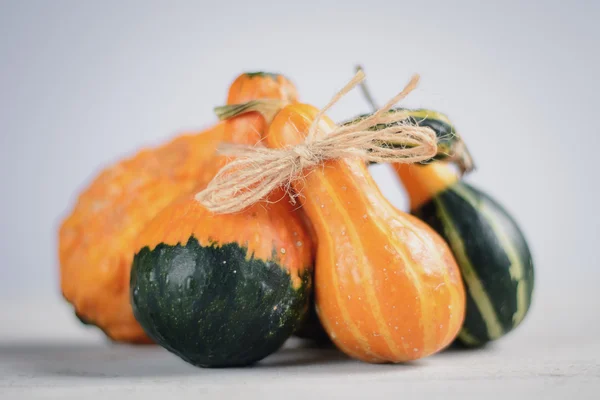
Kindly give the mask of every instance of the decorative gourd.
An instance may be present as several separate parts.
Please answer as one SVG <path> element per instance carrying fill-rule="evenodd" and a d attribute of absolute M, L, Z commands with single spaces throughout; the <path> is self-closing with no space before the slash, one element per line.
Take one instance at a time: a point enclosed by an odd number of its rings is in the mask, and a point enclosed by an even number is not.
<path fill-rule="evenodd" d="M 151 342 L 133 316 L 129 300 L 129 274 L 135 248 L 135 239 L 144 226 L 161 210 L 179 196 L 208 183 L 224 164 L 226 158 L 216 156 L 215 151 L 220 141 L 244 142 L 255 142 L 264 128 L 264 121 L 254 113 L 247 115 L 246 119 L 233 122 L 237 126 L 220 123 L 201 133 L 185 134 L 160 147 L 145 150 L 102 171 L 80 195 L 74 208 L 62 223 L 59 233 L 59 252 L 61 287 L 64 297 L 73 305 L 76 315 L 84 322 L 98 325 L 112 340 L 139 343 Z M 259 98 L 272 98 L 287 102 L 296 100 L 296 91 L 291 82 L 279 75 L 259 73 L 241 75 L 234 81 L 229 90 L 228 103 L 240 103 Z"/>
<path fill-rule="evenodd" d="M 192 364 L 204 367 L 224 367 L 249 365 L 276 351 L 299 326 L 309 308 L 309 299 L 312 288 L 313 252 L 310 235 L 298 210 L 294 210 L 288 201 L 277 201 L 272 204 L 259 203 L 239 213 L 227 214 L 212 214 L 190 195 L 169 205 L 152 220 L 140 235 L 131 273 L 131 299 L 134 314 L 149 336 L 162 346 Z M 282 194 L 273 194 L 273 200 L 278 200 Z M 234 119 L 243 119 L 248 116 L 244 115 Z"/>
<path fill-rule="evenodd" d="M 376 363 L 409 361 L 433 354 L 451 343 L 463 323 L 465 295 L 459 272 L 450 250 L 438 234 L 418 219 L 395 209 L 383 196 L 368 173 L 364 161 L 344 159 L 330 161 L 306 174 L 302 182 L 294 186 L 302 195 L 303 208 L 313 225 L 318 241 L 315 275 L 316 310 L 326 331 L 335 344 L 348 355 L 364 361 Z M 293 104 L 281 109 L 270 126 L 266 142 L 269 147 L 278 148 L 302 143 L 319 110 L 304 104 Z M 332 121 L 324 117 L 320 124 L 321 130 L 325 135 L 332 127 Z"/>
<path fill-rule="evenodd" d="M 450 164 L 446 162 L 437 161 L 429 165 L 405 165 L 395 164 L 394 168 L 404 185 L 409 197 L 411 212 L 424 221 L 443 236 L 452 249 L 461 271 L 467 291 L 467 301 L 465 321 L 458 338 L 461 343 L 467 346 L 479 346 L 499 338 L 516 328 L 524 319 L 530 307 L 534 285 L 534 270 L 532 258 L 525 237 L 515 221 L 504 208 L 489 196 L 477 188 L 462 181 Z M 451 132 L 456 133 L 446 116 L 427 110 L 414 110 L 409 113 L 419 125 L 450 127 Z M 437 135 L 445 134 L 438 130 Z"/>

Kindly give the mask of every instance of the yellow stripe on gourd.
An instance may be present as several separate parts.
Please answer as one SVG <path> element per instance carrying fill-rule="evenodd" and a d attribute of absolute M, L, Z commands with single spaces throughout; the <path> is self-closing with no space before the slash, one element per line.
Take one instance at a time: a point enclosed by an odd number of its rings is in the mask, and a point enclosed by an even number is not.
<path fill-rule="evenodd" d="M 358 342 L 362 343 L 364 351 L 367 353 L 373 362 L 382 361 L 384 360 L 382 359 L 366 349 L 370 348 L 368 341 L 360 332 L 345 307 L 344 308 L 339 287 L 339 283 L 336 269 L 331 269 L 333 289 L 338 308 L 343 319 L 343 322 L 351 334 Z M 340 349 L 348 354 L 357 358 L 360 358 L 358 353 L 353 349 L 347 346 L 339 340 L 335 340 L 336 344 L 340 347 Z M 329 326 L 326 321 L 322 320 L 323 326 L 330 336 L 333 331 L 333 326 Z M 332 258 L 329 264 L 334 265 L 336 264 L 333 258 L 334 254 L 330 253 Z M 328 186 L 326 180 L 322 179 L 321 183 L 325 186 L 324 187 Z M 331 240 L 331 236 L 326 237 L 319 240 L 325 239 L 329 241 Z M 329 248 L 334 248 L 333 242 L 328 244 Z M 329 192 L 328 196 L 332 199 L 334 198 Z M 328 192 L 331 188 L 327 188 Z"/>
<path fill-rule="evenodd" d="M 433 119 L 441 121 L 445 123 L 454 129 L 450 120 L 445 115 L 435 111 L 429 110 L 407 110 L 407 114 L 414 118 L 427 119 Z"/>
<path fill-rule="evenodd" d="M 404 263 L 410 271 L 410 275 L 419 294 L 421 309 L 421 321 L 426 325 L 431 319 L 431 305 L 421 299 L 425 299 L 423 284 L 422 280 L 419 279 L 415 271 L 415 265 L 408 260 L 404 255 L 407 250 L 398 248 L 403 244 L 399 241 L 394 241 L 394 248 L 397 254 L 401 255 Z M 428 353 L 430 349 L 430 344 L 434 343 L 433 337 L 435 332 L 427 327 L 423 327 L 424 336 L 422 353 Z M 405 220 L 400 222 L 405 227 L 410 224 L 412 231 L 424 245 L 426 243 L 420 230 L 415 228 L 409 221 Z M 431 256 L 436 258 L 437 262 L 441 265 L 444 263 L 440 253 L 435 249 L 431 249 Z M 444 275 L 444 283 L 450 292 L 455 291 L 449 281 L 449 276 L 446 272 Z M 447 326 L 448 330 L 451 327 Z M 392 212 L 392 210 L 387 210 Z"/>
<path fill-rule="evenodd" d="M 480 343 L 480 341 L 475 337 L 464 327 L 463 327 L 460 332 L 459 331 L 458 338 L 464 343 L 470 345 L 476 345 Z"/>
<path fill-rule="evenodd" d="M 343 320 L 343 322 L 350 333 L 356 340 L 364 344 L 368 344 L 365 338 L 360 333 L 350 317 L 346 310 L 342 305 L 341 294 L 339 290 L 339 283 L 336 272 L 333 268 L 331 271 L 332 276 L 333 290 L 335 294 L 335 298 Z M 353 350 L 340 341 L 336 340 L 335 342 L 340 349 L 351 356 L 358 358 L 358 354 Z M 330 337 L 332 336 L 333 328 L 323 319 L 319 318 L 323 327 Z M 381 361 L 381 359 L 376 357 L 373 353 L 369 353 L 373 360 L 374 361 Z M 325 237 L 319 239 L 322 240 L 332 241 L 330 236 Z M 329 265 L 334 265 L 336 261 L 332 260 Z M 333 249 L 333 243 L 329 243 L 328 246 Z M 306 200 L 309 201 L 314 200 L 311 198 Z M 336 338 L 334 335 L 332 339 Z M 331 255 L 333 258 L 333 253 Z M 320 314 L 319 310 L 318 314 Z"/>
<path fill-rule="evenodd" d="M 389 349 L 396 357 L 400 358 L 403 353 L 400 352 L 391 336 L 391 333 L 388 329 L 387 325 L 383 322 L 384 320 L 374 288 L 370 283 L 373 281 L 372 270 L 368 261 L 365 264 L 364 260 L 358 261 L 357 259 L 357 264 L 361 266 L 363 279 L 367 280 L 368 284 L 363 285 L 367 298 L 368 303 L 370 304 L 372 313 L 380 333 Z M 327 180 L 323 180 L 324 186 L 331 200 L 336 203 L 336 208 L 341 211 L 343 218 L 347 221 L 346 226 L 348 236 L 354 239 L 354 244 L 358 246 L 359 254 L 366 254 L 362 248 L 361 242 L 354 223 L 346 211 L 346 209 L 339 201 L 335 191 Z"/>
<path fill-rule="evenodd" d="M 406 250 L 400 248 L 401 244 L 399 241 L 394 241 L 393 246 L 396 254 L 400 255 L 405 266 L 405 274 L 410 275 L 418 293 L 421 312 L 421 322 L 423 325 L 427 325 L 431 319 L 430 305 L 423 301 L 425 297 L 423 293 L 424 291 L 422 282 L 418 277 L 415 271 L 414 266 L 404 255 Z M 428 353 L 430 350 L 430 344 L 435 342 L 432 339 L 433 331 L 425 326 L 423 328 L 423 348 L 421 349 L 421 353 Z M 403 342 L 403 346 L 405 346 L 404 339 Z"/>
<path fill-rule="evenodd" d="M 402 262 L 405 267 L 404 271 L 399 271 L 409 276 L 416 287 L 420 301 L 421 311 L 421 320 L 428 320 L 429 314 L 425 308 L 427 307 L 422 300 L 424 298 L 421 279 L 419 279 L 414 267 L 414 266 L 406 256 L 406 251 L 399 248 L 400 243 L 397 241 L 392 241 L 392 245 L 395 251 L 395 256 L 402 260 Z M 388 233 L 390 228 L 383 219 L 374 218 L 370 221 L 375 224 L 380 231 Z M 388 202 L 379 202 L 377 208 L 381 210 L 385 207 L 386 211 L 386 215 L 396 215 L 396 210 L 391 208 Z M 358 193 L 365 205 L 366 204 L 372 203 L 373 199 L 366 196 L 362 191 Z M 409 351 L 409 347 L 406 343 L 404 338 L 401 338 L 402 346 L 406 355 Z M 424 347 L 429 340 L 426 336 L 424 343 Z M 356 179 L 356 175 L 352 174 L 353 179 Z M 385 236 L 390 236 L 389 233 Z"/>
<path fill-rule="evenodd" d="M 452 190 L 464 199 L 480 212 L 489 224 L 499 241 L 510 262 L 509 272 L 512 279 L 517 282 L 517 309 L 513 315 L 513 324 L 517 324 L 523 320 L 528 307 L 527 294 L 527 287 L 524 275 L 525 271 L 523 263 L 514 245 L 503 229 L 497 224 L 495 216 L 491 210 L 487 209 L 485 203 L 479 202 L 469 193 L 465 190 L 456 186 Z"/>
<path fill-rule="evenodd" d="M 462 274 L 468 290 L 475 302 L 486 325 L 489 338 L 496 338 L 501 336 L 503 332 L 502 326 L 497 316 L 492 303 L 481 282 L 470 260 L 467 255 L 463 241 L 456 229 L 451 218 L 441 200 L 437 197 L 433 200 L 436 204 L 439 212 L 439 216 L 443 224 L 450 243 L 461 269 Z"/>

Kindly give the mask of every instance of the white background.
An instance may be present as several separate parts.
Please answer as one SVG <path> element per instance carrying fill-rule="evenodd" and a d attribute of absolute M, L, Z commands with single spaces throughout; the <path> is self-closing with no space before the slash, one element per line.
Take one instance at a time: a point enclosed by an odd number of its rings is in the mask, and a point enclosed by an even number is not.
<path fill-rule="evenodd" d="M 339 1 L 270 2 L 259 0 L 240 2 L 196 1 L 0 1 L 0 244 L 0 298 L 59 298 L 56 232 L 62 217 L 71 209 L 77 194 L 102 167 L 145 146 L 160 144 L 183 131 L 202 129 L 215 121 L 211 108 L 224 102 L 228 85 L 242 71 L 264 70 L 284 73 L 296 83 L 303 100 L 320 107 L 352 76 L 355 63 L 363 63 L 372 90 L 381 103 L 396 93 L 416 71 L 422 75 L 421 86 L 402 105 L 434 108 L 448 114 L 468 143 L 479 168 L 469 179 L 493 195 L 513 213 L 530 241 L 537 269 L 537 285 L 532 319 L 556 318 L 556 324 L 584 329 L 590 318 L 597 318 L 599 266 L 598 163 L 599 138 L 600 1 L 573 2 Z M 353 92 L 329 113 L 337 121 L 368 110 L 358 91 Z M 380 166 L 373 171 L 384 192 L 401 208 L 407 204 L 390 170 Z M 562 315 L 535 315 L 535 307 L 553 298 L 561 298 Z M 573 308 L 589 307 L 590 314 L 577 320 L 565 319 Z"/>
<path fill-rule="evenodd" d="M 598 178 L 600 63 L 600 1 L 330 1 L 266 1 L 0 0 L 0 398 L 92 398 L 121 397 L 236 398 L 241 390 L 247 398 L 393 398 L 413 394 L 415 398 L 464 398 L 466 390 L 491 399 L 535 395 L 530 398 L 597 398 L 600 380 L 600 326 L 598 319 L 600 268 L 598 253 L 600 227 Z M 108 346 L 98 329 L 81 327 L 59 295 L 56 230 L 79 192 L 103 167 L 146 146 L 161 144 L 184 131 L 199 130 L 215 122 L 211 108 L 224 102 L 228 86 L 240 72 L 262 70 L 284 73 L 295 82 L 304 101 L 321 107 L 352 76 L 355 63 L 364 64 L 371 88 L 380 103 L 396 93 L 416 71 L 422 75 L 421 86 L 402 105 L 437 109 L 448 114 L 467 141 L 480 169 L 467 179 L 493 195 L 513 213 L 528 238 L 535 259 L 536 285 L 533 307 L 523 326 L 497 344 L 480 352 L 445 352 L 406 366 L 374 366 L 341 357 L 339 352 L 287 347 L 252 368 L 237 370 L 203 370 L 190 366 L 159 347 Z M 389 170 L 383 165 L 372 170 L 384 193 L 399 207 L 406 208 L 404 194 Z M 369 109 L 357 90 L 345 98 L 329 114 L 340 121 Z"/>

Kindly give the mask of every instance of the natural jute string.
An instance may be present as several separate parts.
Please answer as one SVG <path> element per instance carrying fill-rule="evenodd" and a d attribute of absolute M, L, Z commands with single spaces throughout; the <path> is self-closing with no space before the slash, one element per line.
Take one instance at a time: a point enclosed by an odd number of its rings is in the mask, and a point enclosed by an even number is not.
<path fill-rule="evenodd" d="M 373 114 L 367 117 L 342 126 L 336 125 L 326 134 L 319 135 L 319 123 L 325 112 L 365 78 L 364 73 L 360 70 L 354 77 L 317 115 L 308 132 L 304 143 L 279 149 L 270 149 L 258 146 L 253 147 L 230 144 L 222 144 L 219 148 L 220 154 L 237 157 L 221 169 L 205 189 L 194 197 L 212 213 L 233 213 L 244 209 L 261 200 L 278 187 L 283 187 L 293 203 L 297 195 L 291 188 L 292 182 L 304 176 L 304 170 L 321 164 L 327 160 L 345 158 L 356 158 L 371 162 L 382 163 L 388 162 L 415 163 L 430 159 L 436 155 L 437 141 L 434 131 L 427 127 L 412 126 L 406 122 L 408 116 L 403 112 L 387 113 L 394 105 L 409 94 L 417 85 L 419 78 L 416 74 L 404 89 Z M 400 123 L 378 130 L 370 130 L 374 125 Z"/>

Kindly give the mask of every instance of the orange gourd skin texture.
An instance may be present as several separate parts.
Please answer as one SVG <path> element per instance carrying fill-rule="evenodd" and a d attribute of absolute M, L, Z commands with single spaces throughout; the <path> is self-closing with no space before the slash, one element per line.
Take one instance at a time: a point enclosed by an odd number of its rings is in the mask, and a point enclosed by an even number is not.
<path fill-rule="evenodd" d="M 287 201 L 275 201 L 271 203 L 259 203 L 241 212 L 230 214 L 213 214 L 196 201 L 193 194 L 179 199 L 164 209 L 146 226 L 137 238 L 136 253 L 145 246 L 152 250 L 160 243 L 173 246 L 186 243 L 192 235 L 202 247 L 213 244 L 240 243 L 248 249 L 248 257 L 266 260 L 274 258 L 289 272 L 294 287 L 298 288 L 306 271 L 312 269 L 313 260 L 312 247 L 308 233 L 298 214 Z"/>
<path fill-rule="evenodd" d="M 80 320 L 99 326 L 112 340 L 136 343 L 151 343 L 149 339 L 133 316 L 129 299 L 130 270 L 138 234 L 157 213 L 179 197 L 205 186 L 225 163 L 226 159 L 215 154 L 218 144 L 223 141 L 238 143 L 255 143 L 265 128 L 265 122 L 257 112 L 229 123 L 219 123 L 203 132 L 181 135 L 165 145 L 144 150 L 103 170 L 79 196 L 73 209 L 61 224 L 59 231 L 60 282 L 63 295 L 73 306 Z M 228 104 L 239 103 L 259 98 L 272 98 L 295 102 L 296 92 L 294 85 L 282 76 L 269 74 L 242 74 L 231 85 L 228 96 Z"/>
<path fill-rule="evenodd" d="M 456 263 L 448 247 L 438 234 L 421 221 L 394 208 L 384 197 L 375 184 L 362 161 L 349 159 L 328 161 L 321 167 L 317 167 L 294 185 L 295 189 L 302 192 L 303 209 L 315 229 L 318 243 L 315 268 L 315 285 L 316 307 L 319 318 L 330 338 L 341 350 L 350 356 L 371 363 L 404 362 L 428 356 L 444 348 L 453 341 L 463 322 L 465 306 L 465 292 Z M 297 103 L 288 106 L 281 110 L 270 126 L 266 142 L 269 147 L 278 148 L 303 142 L 306 133 L 318 110 L 311 106 Z M 326 132 L 334 123 L 324 117 L 320 123 L 321 131 Z"/>

